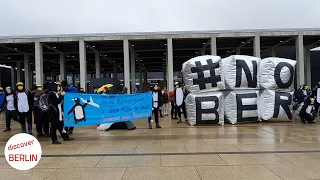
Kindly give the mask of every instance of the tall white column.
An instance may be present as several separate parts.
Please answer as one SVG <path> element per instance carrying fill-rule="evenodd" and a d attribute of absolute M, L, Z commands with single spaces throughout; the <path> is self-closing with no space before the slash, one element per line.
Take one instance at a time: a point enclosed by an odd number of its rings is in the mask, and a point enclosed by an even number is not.
<path fill-rule="evenodd" d="M 24 54 L 24 71 L 25 81 L 24 85 L 25 83 L 25 88 L 29 90 L 30 90 L 32 85 L 31 82 L 31 74 L 30 70 L 31 70 L 29 58 L 30 57 L 26 54 Z"/>
<path fill-rule="evenodd" d="M 258 33 L 257 32 L 254 38 L 253 47 L 254 53 L 253 51 L 253 55 L 256 57 L 260 57 L 259 58 L 261 57 L 260 52 L 261 52 L 260 49 L 260 34 Z"/>
<path fill-rule="evenodd" d="M 123 41 L 123 45 L 124 61 L 124 86 L 128 88 L 128 92 L 131 92 L 130 85 L 130 65 L 129 48 L 129 44 L 128 39 L 124 39 Z"/>
<path fill-rule="evenodd" d="M 21 82 L 21 77 L 22 69 L 21 65 L 22 66 L 20 61 L 18 61 L 17 64 L 17 76 L 16 79 L 17 77 L 16 81 L 18 82 Z"/>
<path fill-rule="evenodd" d="M 215 37 L 211 37 L 211 55 L 217 55 L 217 46 L 216 37 L 214 36 Z"/>
<path fill-rule="evenodd" d="M 304 51 L 303 36 L 302 32 L 299 32 L 298 36 L 296 38 L 296 45 L 295 43 L 296 49 L 296 59 L 297 63 L 296 67 L 297 71 L 297 86 L 303 85 L 305 82 L 304 64 Z"/>
<path fill-rule="evenodd" d="M 310 54 L 310 50 L 309 48 L 305 48 L 305 75 L 306 73 L 305 80 L 306 84 L 310 86 L 308 87 L 311 87 L 312 80 L 311 77 L 312 73 L 311 75 L 311 65 Z"/>
<path fill-rule="evenodd" d="M 65 57 L 63 53 L 61 53 L 59 54 L 60 66 L 60 81 L 67 80 L 66 73 L 66 66 Z"/>
<path fill-rule="evenodd" d="M 101 67 L 100 60 L 100 56 L 98 51 L 96 51 L 95 54 L 95 64 L 96 74 L 96 78 L 100 78 L 101 74 Z"/>
<path fill-rule="evenodd" d="M 133 91 L 136 86 L 136 82 L 135 71 L 135 56 L 133 51 L 129 54 L 131 54 L 131 59 L 130 57 L 131 61 L 131 84 L 132 94 L 135 92 Z"/>
<path fill-rule="evenodd" d="M 168 38 L 167 41 L 167 54 L 168 58 L 167 67 L 167 75 L 168 73 L 167 80 L 167 84 L 168 92 L 169 92 L 173 90 L 174 90 L 173 75 L 173 42 L 172 38 Z"/>
<path fill-rule="evenodd" d="M 11 87 L 15 89 L 16 82 L 15 75 L 15 67 L 11 66 Z"/>
<path fill-rule="evenodd" d="M 84 89 L 86 92 L 87 88 L 87 71 L 86 54 L 86 45 L 84 41 L 85 40 L 80 40 L 79 43 L 79 52 L 80 68 L 80 87 Z"/>
<path fill-rule="evenodd" d="M 42 44 L 38 41 L 36 41 L 35 44 L 35 63 L 36 79 L 36 84 L 38 85 L 43 84 L 44 75 L 43 62 L 43 52 L 42 48 L 43 48 Z"/>

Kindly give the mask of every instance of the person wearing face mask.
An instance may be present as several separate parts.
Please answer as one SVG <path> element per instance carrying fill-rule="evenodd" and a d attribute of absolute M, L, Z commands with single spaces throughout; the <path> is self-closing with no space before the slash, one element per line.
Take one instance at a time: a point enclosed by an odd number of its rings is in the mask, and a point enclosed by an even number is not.
<path fill-rule="evenodd" d="M 52 144 L 61 144 L 61 142 L 57 140 L 57 136 L 56 131 L 58 130 L 62 137 L 64 141 L 70 141 L 74 139 L 70 138 L 68 134 L 63 130 L 63 109 L 62 105 L 63 97 L 65 94 L 65 92 L 59 92 L 60 90 L 60 85 L 56 83 L 50 83 L 48 89 L 49 93 L 47 94 L 48 98 L 48 102 L 50 105 L 50 109 L 49 107 L 48 112 L 51 124 L 50 130 L 50 134 L 52 142 Z"/>
<path fill-rule="evenodd" d="M 33 99 L 32 95 L 30 91 L 26 91 L 22 82 L 20 82 L 16 84 L 17 93 L 16 91 L 15 96 L 15 108 L 17 109 L 18 113 L 19 119 L 21 126 L 22 133 L 26 133 L 28 131 L 29 134 L 32 134 L 32 115 Z M 28 130 L 26 127 L 26 120 L 27 122 L 28 126 Z"/>
<path fill-rule="evenodd" d="M 181 118 L 181 110 L 182 108 L 185 119 L 187 119 L 185 106 L 184 103 L 184 93 L 181 86 L 180 82 L 176 82 L 176 84 L 175 82 L 176 88 L 174 92 L 174 100 L 176 108 L 176 111 L 178 115 L 179 119 L 177 123 L 182 123 Z"/>
<path fill-rule="evenodd" d="M 39 106 L 40 97 L 43 95 L 43 89 L 41 85 L 37 85 L 33 94 L 34 102 L 33 110 L 34 118 L 34 124 L 36 125 L 37 135 L 38 139 L 39 137 L 43 137 L 46 136 L 44 135 L 49 133 L 49 129 L 46 128 L 46 126 L 44 126 L 44 114 Z"/>
<path fill-rule="evenodd" d="M 155 85 L 152 90 L 152 112 L 154 115 L 155 120 L 156 124 L 156 128 L 161 128 L 161 127 L 159 123 L 159 116 L 158 118 L 159 114 L 158 115 L 159 111 L 159 103 L 161 96 L 161 92 L 159 90 L 157 85 Z M 149 117 L 148 120 L 149 129 L 152 129 L 152 126 L 151 117 Z"/>
<path fill-rule="evenodd" d="M 7 87 L 5 90 L 5 96 L 0 108 L 2 109 L 5 108 L 6 124 L 6 128 L 3 132 L 11 131 L 11 119 L 18 121 L 18 118 L 15 106 L 14 105 L 14 96 L 12 91 L 10 87 Z"/>
<path fill-rule="evenodd" d="M 300 117 L 302 122 L 304 123 L 308 122 L 309 123 L 313 123 L 315 122 L 316 112 L 314 108 L 314 103 L 315 99 L 313 98 L 307 97 L 305 100 L 303 105 L 300 111 L 299 116 Z"/>

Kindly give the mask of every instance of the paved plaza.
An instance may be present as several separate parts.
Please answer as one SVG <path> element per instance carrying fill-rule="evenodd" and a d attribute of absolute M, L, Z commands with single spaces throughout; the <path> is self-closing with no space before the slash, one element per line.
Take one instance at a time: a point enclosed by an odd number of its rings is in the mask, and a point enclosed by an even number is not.
<path fill-rule="evenodd" d="M 0 151 L 0 179 L 7 180 L 15 179 L 20 180 L 47 180 L 60 179 L 76 180 L 87 179 L 98 180 L 102 179 L 119 180 L 148 180 L 152 179 L 175 180 L 180 180 L 245 179 L 273 179 L 320 179 L 320 124 L 302 124 L 298 122 L 274 122 L 231 125 L 227 124 L 223 126 L 216 125 L 191 127 L 185 123 L 179 124 L 168 118 L 161 118 L 162 129 L 147 129 L 146 120 L 136 121 L 137 130 L 125 130 L 97 131 L 94 126 L 76 128 L 73 136 L 76 141 L 64 142 L 60 145 L 52 145 L 49 138 L 41 138 L 40 141 L 42 146 L 43 156 L 40 162 L 34 169 L 27 171 L 18 171 L 10 167 L 3 156 L 4 151 Z M 3 150 L 6 142 L 12 135 L 21 131 L 18 123 L 12 122 L 13 131 L 8 133 L 1 133 L 0 140 L 0 146 Z M 1 113 L 0 129 L 4 129 L 4 117 Z"/>

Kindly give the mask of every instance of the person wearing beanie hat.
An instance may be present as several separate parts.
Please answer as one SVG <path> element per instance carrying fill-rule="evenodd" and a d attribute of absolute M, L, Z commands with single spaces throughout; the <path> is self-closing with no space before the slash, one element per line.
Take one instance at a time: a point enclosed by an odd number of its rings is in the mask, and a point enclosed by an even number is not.
<path fill-rule="evenodd" d="M 31 134 L 32 134 L 32 114 L 33 100 L 32 95 L 30 91 L 26 91 L 23 83 L 21 82 L 20 82 L 16 84 L 16 88 L 17 90 L 15 94 L 15 108 L 17 109 L 18 113 L 19 119 L 21 126 L 22 133 L 27 133 L 26 122 L 27 120 L 28 128 L 28 133 Z"/>
<path fill-rule="evenodd" d="M 3 132 L 11 131 L 11 119 L 18 121 L 18 119 L 16 109 L 14 105 L 14 96 L 12 91 L 10 87 L 7 87 L 5 90 L 5 97 L 0 107 L 2 110 L 5 106 L 6 124 L 6 128 Z"/>

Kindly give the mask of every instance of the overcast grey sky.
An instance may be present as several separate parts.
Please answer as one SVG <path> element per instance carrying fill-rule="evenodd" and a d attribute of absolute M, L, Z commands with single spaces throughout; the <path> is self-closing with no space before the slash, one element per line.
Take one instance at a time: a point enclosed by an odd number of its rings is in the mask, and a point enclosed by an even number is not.
<path fill-rule="evenodd" d="M 0 0 L 0 36 L 37 35 L 68 34 L 101 33 L 142 32 L 171 31 L 217 30 L 260 29 L 287 28 L 320 28 L 320 0 Z"/>

